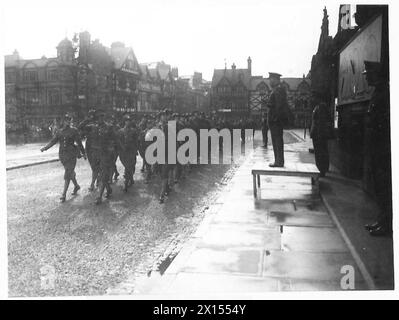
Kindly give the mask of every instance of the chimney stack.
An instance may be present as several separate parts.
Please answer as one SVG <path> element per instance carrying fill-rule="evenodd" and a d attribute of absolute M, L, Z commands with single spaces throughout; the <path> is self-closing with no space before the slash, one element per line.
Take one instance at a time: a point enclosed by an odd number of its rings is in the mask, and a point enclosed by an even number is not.
<path fill-rule="evenodd" d="M 252 73 L 252 62 L 251 57 L 248 57 L 247 62 L 247 66 L 250 76 Z"/>

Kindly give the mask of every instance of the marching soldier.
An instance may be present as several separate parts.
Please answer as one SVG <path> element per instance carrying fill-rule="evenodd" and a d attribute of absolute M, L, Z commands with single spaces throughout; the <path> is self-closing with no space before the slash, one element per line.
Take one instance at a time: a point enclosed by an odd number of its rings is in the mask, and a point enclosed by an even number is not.
<path fill-rule="evenodd" d="M 124 191 L 127 192 L 129 187 L 134 183 L 134 177 L 136 162 L 136 158 L 138 150 L 138 131 L 135 122 L 129 117 L 127 117 L 125 123 L 124 127 L 118 131 L 118 152 L 120 160 L 123 165 L 125 169 L 124 176 L 125 181 L 124 184 Z"/>
<path fill-rule="evenodd" d="M 281 75 L 277 73 L 269 73 L 270 84 L 273 89 L 268 103 L 268 125 L 271 133 L 275 162 L 268 165 L 271 167 L 284 167 L 284 152 L 283 129 L 284 125 L 286 125 L 288 121 L 288 116 L 287 112 L 288 106 L 286 92 L 283 86 L 281 85 L 280 80 Z"/>
<path fill-rule="evenodd" d="M 100 204 L 102 201 L 102 196 L 106 188 L 106 198 L 110 197 L 112 193 L 112 189 L 110 185 L 111 175 L 113 174 L 115 162 L 114 158 L 117 151 L 117 139 L 115 131 L 113 127 L 105 122 L 105 114 L 101 110 L 98 114 L 98 127 L 100 146 L 100 171 L 99 175 L 100 181 L 100 189 L 99 194 L 96 200 L 96 204 Z"/>
<path fill-rule="evenodd" d="M 81 133 L 81 135 L 86 137 L 86 141 L 85 146 L 87 156 L 92 172 L 92 178 L 90 186 L 88 191 L 94 191 L 95 182 L 97 181 L 97 186 L 99 182 L 98 180 L 100 168 L 100 161 L 101 149 L 100 142 L 99 138 L 98 125 L 96 121 L 96 111 L 92 109 L 93 110 L 89 110 L 88 118 L 84 120 L 79 124 L 78 128 Z"/>
<path fill-rule="evenodd" d="M 118 158 L 118 151 L 116 147 L 113 154 L 113 164 L 112 171 L 110 177 L 110 183 L 111 183 L 118 180 L 119 173 L 117 169 L 116 163 Z M 115 136 L 120 128 L 117 120 L 115 116 L 113 115 L 112 114 L 110 124 L 112 128 L 114 130 L 114 134 Z"/>
<path fill-rule="evenodd" d="M 42 152 L 47 150 L 59 142 L 59 158 L 65 170 L 64 177 L 64 187 L 60 201 L 63 203 L 66 199 L 66 194 L 71 180 L 75 186 L 71 195 L 76 195 L 80 187 L 77 181 L 75 171 L 74 171 L 79 153 L 80 152 L 83 156 L 86 161 L 86 156 L 85 151 L 83 146 L 77 129 L 71 127 L 71 123 L 72 117 L 68 114 L 64 116 L 64 117 L 62 126 L 47 145 L 40 149 Z"/>
<path fill-rule="evenodd" d="M 169 181 L 172 170 L 172 166 L 168 164 L 168 113 L 166 109 L 159 115 L 161 116 L 160 121 L 158 128 L 162 130 L 164 134 L 165 138 L 165 163 L 158 166 L 160 172 L 161 178 L 161 191 L 159 199 L 159 203 L 164 203 L 165 197 L 170 193 L 171 189 Z"/>

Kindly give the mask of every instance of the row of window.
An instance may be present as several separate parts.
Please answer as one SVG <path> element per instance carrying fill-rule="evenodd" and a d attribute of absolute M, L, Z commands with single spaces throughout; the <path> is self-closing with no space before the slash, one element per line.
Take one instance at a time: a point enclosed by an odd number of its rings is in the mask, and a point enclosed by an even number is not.
<path fill-rule="evenodd" d="M 214 93 L 224 93 L 237 92 L 241 93 L 245 92 L 245 88 L 240 86 L 241 87 L 230 88 L 232 87 L 225 86 L 221 86 L 223 87 L 214 88 Z"/>
<path fill-rule="evenodd" d="M 62 96 L 60 90 L 53 89 L 55 90 L 48 90 L 47 93 L 47 104 L 50 105 L 59 105 L 62 103 L 69 103 L 73 102 L 73 96 L 72 92 L 65 92 Z M 40 103 L 40 98 L 38 91 L 34 90 L 28 90 L 23 93 L 22 100 L 22 102 L 26 105 L 36 105 Z"/>
<path fill-rule="evenodd" d="M 24 82 L 34 82 L 39 80 L 38 73 L 38 71 L 34 70 L 25 70 L 23 73 L 23 77 L 22 77 Z M 59 80 L 61 79 L 60 75 L 59 70 L 53 69 L 47 71 L 47 80 L 50 81 L 54 81 Z M 6 72 L 5 75 L 5 82 L 7 83 L 11 83 L 16 81 L 15 77 L 15 73 L 11 72 Z"/>

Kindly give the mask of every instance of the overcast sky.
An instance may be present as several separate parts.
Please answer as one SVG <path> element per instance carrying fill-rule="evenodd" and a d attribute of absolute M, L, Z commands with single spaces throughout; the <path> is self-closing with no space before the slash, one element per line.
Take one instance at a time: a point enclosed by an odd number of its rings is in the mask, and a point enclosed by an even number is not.
<path fill-rule="evenodd" d="M 92 34 L 92 39 L 98 38 L 102 44 L 109 46 L 113 41 L 123 41 L 126 45 L 131 46 L 140 62 L 164 61 L 179 68 L 179 75 L 191 74 L 195 71 L 202 72 L 204 78 L 211 80 L 213 69 L 224 68 L 225 59 L 229 68 L 234 61 L 238 68 L 246 68 L 248 55 L 252 58 L 253 74 L 267 76 L 268 71 L 278 72 L 287 77 L 297 77 L 308 73 L 312 56 L 316 52 L 319 37 L 324 5 L 326 5 L 330 19 L 330 35 L 335 35 L 337 28 L 339 1 L 312 1 L 206 0 L 151 0 L 141 1 L 131 0 L 85 1 L 81 0 L 55 1 L 36 0 L 32 1 L 8 1 L 3 6 L 4 54 L 10 54 L 16 48 L 23 58 L 38 58 L 44 55 L 48 57 L 56 56 L 56 45 L 66 36 L 71 39 L 74 33 L 87 30 Z"/>

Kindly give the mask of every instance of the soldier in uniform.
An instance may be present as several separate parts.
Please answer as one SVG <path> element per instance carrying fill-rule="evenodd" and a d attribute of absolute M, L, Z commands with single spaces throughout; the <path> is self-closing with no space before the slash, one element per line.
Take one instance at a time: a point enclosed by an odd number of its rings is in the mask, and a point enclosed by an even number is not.
<path fill-rule="evenodd" d="M 320 102 L 314 109 L 312 115 L 312 123 L 310 132 L 310 136 L 312 139 L 314 148 L 315 158 L 316 165 L 320 172 L 320 177 L 324 177 L 326 173 L 329 169 L 329 160 L 328 143 L 328 139 L 334 138 L 333 137 L 332 120 L 329 114 L 326 103 Z"/>
<path fill-rule="evenodd" d="M 110 197 L 112 193 L 112 189 L 110 185 L 111 176 L 114 171 L 115 159 L 115 155 L 117 152 L 117 147 L 118 143 L 117 140 L 116 133 L 113 127 L 105 122 L 105 115 L 103 111 L 99 111 L 98 116 L 98 129 L 101 153 L 100 154 L 100 171 L 99 175 L 100 181 L 100 189 L 99 194 L 96 200 L 96 204 L 100 204 L 102 201 L 102 196 L 106 188 L 106 198 Z"/>
<path fill-rule="evenodd" d="M 47 150 L 59 142 L 59 158 L 65 170 L 64 177 L 64 187 L 60 201 L 65 202 L 66 198 L 66 194 L 71 180 L 75 186 L 71 195 L 76 195 L 80 187 L 77 181 L 75 171 L 74 171 L 79 153 L 80 152 L 86 160 L 86 156 L 84 148 L 82 144 L 80 136 L 77 129 L 71 127 L 72 117 L 68 114 L 64 116 L 64 117 L 62 126 L 47 145 L 40 149 L 42 152 Z"/>
<path fill-rule="evenodd" d="M 138 130 L 134 121 L 131 117 L 127 116 L 125 119 L 125 126 L 118 131 L 118 151 L 119 157 L 125 169 L 124 176 L 125 181 L 124 184 L 124 191 L 127 192 L 129 187 L 134 183 L 133 177 L 135 172 L 136 160 L 138 149 Z"/>
<path fill-rule="evenodd" d="M 160 121 L 158 127 L 160 129 L 163 131 L 165 138 L 165 164 L 159 164 L 159 170 L 161 177 L 161 191 L 159 199 L 159 202 L 162 203 L 164 202 L 165 196 L 167 196 L 171 190 L 170 183 L 169 184 L 170 177 L 172 170 L 172 166 L 168 164 L 168 111 L 164 110 L 160 115 Z"/>
<path fill-rule="evenodd" d="M 391 172 L 390 117 L 389 85 L 388 78 L 388 72 L 384 70 L 381 64 L 377 62 L 365 61 L 365 69 L 364 73 L 369 86 L 374 87 L 374 91 L 370 102 L 369 113 L 370 146 L 371 168 L 374 184 L 376 199 L 380 210 L 376 222 L 365 226 L 372 236 L 382 236 L 390 234 L 392 230 L 392 185 Z"/>
<path fill-rule="evenodd" d="M 272 90 L 268 104 L 268 124 L 271 134 L 273 148 L 275 160 L 276 161 L 268 166 L 273 167 L 284 167 L 284 152 L 283 129 L 284 125 L 286 125 L 288 120 L 287 110 L 288 106 L 286 92 L 283 86 L 281 85 L 280 80 L 281 75 L 277 73 L 269 73 L 269 77 L 270 83 Z"/>
<path fill-rule="evenodd" d="M 266 148 L 267 148 L 268 142 L 268 129 L 269 131 L 268 122 L 267 114 L 265 111 L 262 116 L 262 123 L 261 127 L 262 131 L 263 147 Z"/>
<path fill-rule="evenodd" d="M 92 178 L 90 186 L 88 191 L 93 191 L 94 189 L 95 182 L 99 183 L 98 179 L 100 168 L 100 159 L 101 149 L 100 145 L 98 129 L 98 125 L 96 121 L 96 111 L 92 109 L 88 113 L 88 118 L 84 120 L 79 124 L 78 128 L 82 136 L 86 137 L 86 142 L 85 147 L 87 156 L 92 172 Z"/>
<path fill-rule="evenodd" d="M 118 158 L 118 151 L 119 150 L 115 149 L 113 155 L 113 166 L 112 171 L 110 177 L 110 183 L 114 182 L 113 181 L 113 180 L 117 181 L 118 179 L 119 173 L 117 169 L 116 163 Z M 120 128 L 120 127 L 116 118 L 114 114 L 113 116 L 112 114 L 110 124 L 114 131 L 115 136 Z"/>

